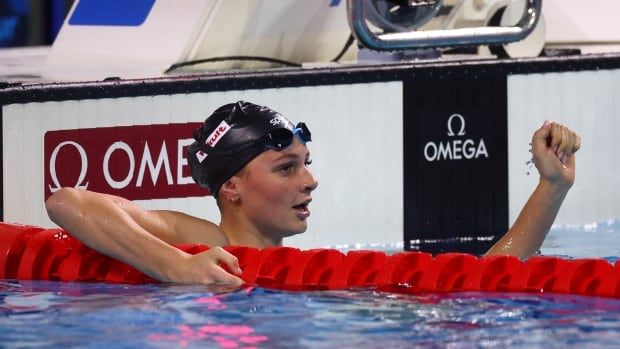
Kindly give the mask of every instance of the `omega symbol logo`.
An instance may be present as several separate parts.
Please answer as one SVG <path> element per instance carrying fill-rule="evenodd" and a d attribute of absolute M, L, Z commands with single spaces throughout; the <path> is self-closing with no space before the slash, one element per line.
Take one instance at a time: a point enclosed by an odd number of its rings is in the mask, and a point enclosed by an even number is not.
<path fill-rule="evenodd" d="M 461 114 L 455 113 L 450 116 L 447 121 L 447 135 L 450 139 L 437 142 L 431 141 L 427 142 L 424 148 L 424 155 L 427 161 L 432 162 L 446 160 L 460 160 L 464 159 L 468 160 L 482 158 L 490 158 L 483 138 L 476 140 L 469 138 L 463 139 L 466 134 L 466 120 Z"/>
<path fill-rule="evenodd" d="M 48 186 L 51 192 L 54 193 L 62 187 L 58 178 L 56 170 L 56 163 L 58 154 L 61 148 L 65 146 L 71 146 L 75 148 L 78 152 L 80 156 L 81 164 L 80 174 L 77 179 L 76 183 L 73 187 L 80 189 L 87 189 L 89 182 L 84 183 L 85 178 L 87 173 L 88 165 L 88 158 L 85 150 L 79 143 L 72 141 L 65 141 L 56 146 L 53 151 L 50 158 L 49 164 L 49 168 L 51 180 L 55 186 L 49 185 Z"/>
<path fill-rule="evenodd" d="M 460 129 L 458 133 L 455 135 L 459 136 L 464 136 L 465 134 L 465 120 L 463 116 L 459 114 L 452 114 L 454 115 L 450 116 L 447 122 L 447 128 L 448 130 L 447 135 L 451 137 L 455 136 L 454 132 L 453 131 L 453 121 L 455 118 L 459 120 L 460 124 Z"/>

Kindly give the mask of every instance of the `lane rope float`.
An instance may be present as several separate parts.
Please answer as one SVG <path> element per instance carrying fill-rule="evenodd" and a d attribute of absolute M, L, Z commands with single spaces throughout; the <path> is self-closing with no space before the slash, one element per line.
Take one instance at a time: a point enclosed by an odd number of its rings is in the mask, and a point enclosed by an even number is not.
<path fill-rule="evenodd" d="M 477 291 L 555 293 L 620 298 L 620 261 L 612 264 L 603 259 L 578 259 L 572 260 L 546 256 L 538 256 L 522 261 L 515 257 L 507 256 L 478 257 L 461 253 L 445 253 L 434 256 L 423 252 L 402 252 L 391 255 L 381 251 L 351 251 L 345 254 L 335 249 L 320 249 L 304 250 L 288 247 L 274 247 L 262 249 L 238 246 L 227 246 L 226 250 L 236 256 L 243 271 L 242 278 L 246 283 L 268 288 L 291 290 L 331 290 L 355 288 L 372 288 L 386 292 L 408 293 Z M 126 264 L 101 254 L 86 246 L 62 229 L 45 229 L 40 227 L 0 222 L 0 279 L 76 281 L 138 284 L 159 282 Z M 175 245 L 183 251 L 194 254 L 209 250 L 206 245 Z"/>

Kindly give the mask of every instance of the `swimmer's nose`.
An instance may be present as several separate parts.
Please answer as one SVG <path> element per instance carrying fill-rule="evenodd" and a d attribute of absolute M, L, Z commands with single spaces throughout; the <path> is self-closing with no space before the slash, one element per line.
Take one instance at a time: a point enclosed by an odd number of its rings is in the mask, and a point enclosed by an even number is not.
<path fill-rule="evenodd" d="M 303 192 L 305 193 L 309 193 L 316 189 L 318 186 L 318 182 L 310 170 L 306 168 L 305 170 L 307 175 L 303 182 Z"/>

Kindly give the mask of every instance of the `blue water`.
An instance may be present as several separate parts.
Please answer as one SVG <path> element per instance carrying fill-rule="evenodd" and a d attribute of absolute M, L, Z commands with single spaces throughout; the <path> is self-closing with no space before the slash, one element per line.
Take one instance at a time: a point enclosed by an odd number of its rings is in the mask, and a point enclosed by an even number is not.
<path fill-rule="evenodd" d="M 286 292 L 255 288 L 226 292 L 195 286 L 76 284 L 33 282 L 0 282 L 0 341 L 3 347 L 27 347 L 156 348 L 189 347 L 237 348 L 250 347 L 283 348 L 316 347 L 408 348 L 414 346 L 422 348 L 448 347 L 455 348 L 486 347 L 537 348 L 577 348 L 616 347 L 620 341 L 620 300 L 556 295 L 459 293 L 410 296 L 379 293 L 367 290 L 327 292 Z"/>
<path fill-rule="evenodd" d="M 320 348 L 546 348 L 610 348 L 620 346 L 620 300 L 591 297 L 543 294 L 471 293 L 404 295 L 382 293 L 366 290 L 299 292 L 276 291 L 259 288 L 232 290 L 182 285 L 122 285 L 0 280 L 0 348 L 78 347 L 83 348 Z M 554 227 L 541 251 L 546 254 L 577 257 L 618 256 L 618 223 L 614 222 L 578 227 Z"/>
<path fill-rule="evenodd" d="M 614 219 L 608 221 L 577 226 L 578 225 L 555 226 L 552 228 L 541 249 L 542 254 L 549 255 L 566 256 L 574 258 L 611 257 L 608 259 L 615 260 L 620 254 L 620 219 Z"/>

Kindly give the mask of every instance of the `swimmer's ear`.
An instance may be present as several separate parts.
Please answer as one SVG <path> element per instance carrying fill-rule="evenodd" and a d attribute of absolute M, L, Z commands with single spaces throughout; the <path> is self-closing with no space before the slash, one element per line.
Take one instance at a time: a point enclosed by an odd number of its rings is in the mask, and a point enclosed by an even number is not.
<path fill-rule="evenodd" d="M 231 202 L 237 201 L 240 196 L 239 189 L 237 184 L 238 178 L 235 176 L 233 176 L 222 185 L 219 190 L 219 197 L 220 197 L 228 201 L 233 201 Z"/>

